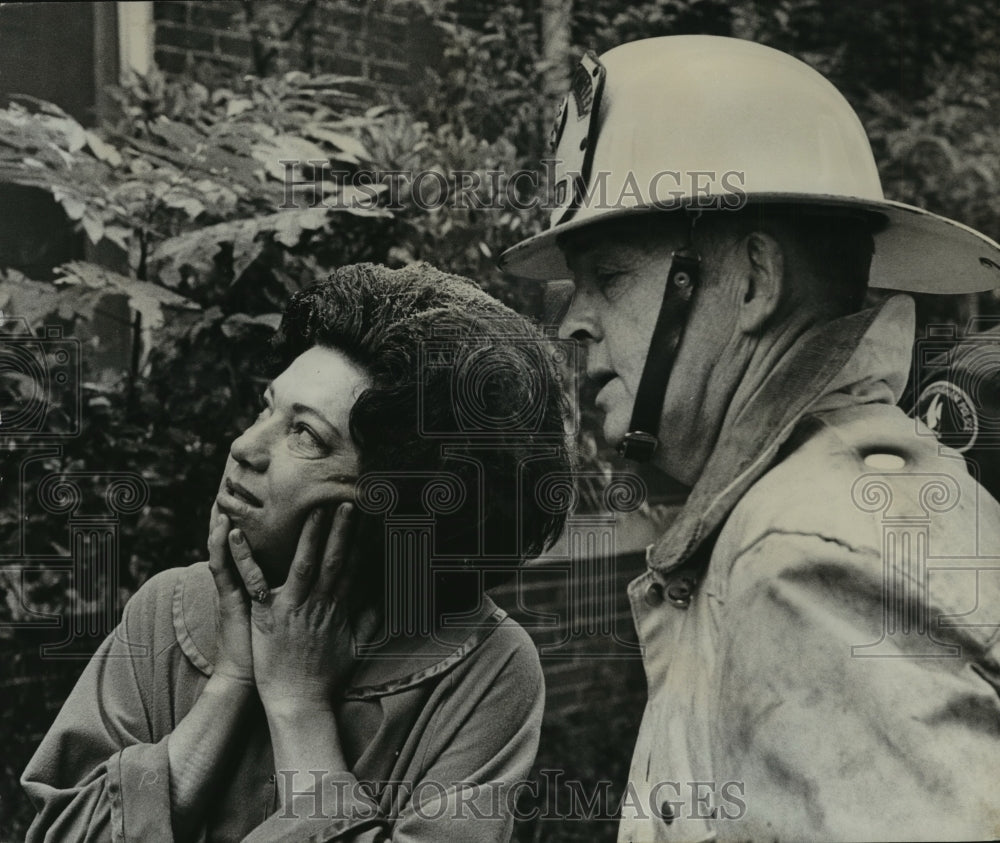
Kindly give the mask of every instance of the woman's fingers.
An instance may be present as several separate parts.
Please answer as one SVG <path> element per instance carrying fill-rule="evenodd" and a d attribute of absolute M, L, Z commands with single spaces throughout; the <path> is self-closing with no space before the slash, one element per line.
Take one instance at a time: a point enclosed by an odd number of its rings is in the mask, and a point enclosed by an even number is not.
<path fill-rule="evenodd" d="M 225 547 L 225 539 L 226 531 L 223 520 L 225 516 L 220 514 L 216 514 L 213 509 L 213 517 L 210 523 L 210 532 L 208 537 L 207 548 L 209 556 L 209 562 L 214 574 L 217 569 L 221 569 L 224 558 L 223 554 Z"/>
<path fill-rule="evenodd" d="M 228 541 L 231 554 L 248 593 L 251 597 L 259 602 L 264 602 L 269 594 L 269 586 L 263 573 L 254 560 L 248 543 L 241 529 L 237 528 L 228 532 Z"/>
<path fill-rule="evenodd" d="M 317 507 L 307 516 L 301 532 L 295 554 L 282 592 L 292 606 L 299 606 L 308 598 L 313 586 L 316 571 L 323 546 L 323 541 L 329 522 L 329 513 L 324 507 Z"/>
<path fill-rule="evenodd" d="M 227 515 L 217 512 L 212 524 L 208 541 L 209 566 L 220 592 L 227 591 L 239 590 L 240 584 L 231 565 L 227 561 L 227 536 L 230 524 Z"/>
<path fill-rule="evenodd" d="M 337 578 L 346 579 L 340 575 L 350 573 L 345 570 L 345 562 L 349 557 L 351 549 L 350 544 L 353 532 L 354 520 L 354 506 L 346 501 L 337 508 L 324 548 L 322 562 L 316 588 L 316 592 L 321 596 L 333 599 L 340 597 Z"/>

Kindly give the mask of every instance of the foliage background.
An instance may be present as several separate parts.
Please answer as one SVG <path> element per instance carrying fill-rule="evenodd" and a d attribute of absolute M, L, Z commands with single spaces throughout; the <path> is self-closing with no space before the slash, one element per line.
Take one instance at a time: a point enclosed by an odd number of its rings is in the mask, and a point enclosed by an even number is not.
<path fill-rule="evenodd" d="M 124 314 L 134 350 L 130 366 L 117 371 L 90 367 L 84 373 L 83 431 L 43 465 L 46 471 L 134 471 L 149 483 L 150 499 L 138 517 L 122 522 L 120 582 L 124 598 L 154 572 L 202 557 L 204 524 L 229 443 L 255 414 L 263 347 L 287 296 L 341 263 L 370 260 L 396 265 L 420 259 L 474 278 L 498 297 L 535 316 L 541 313 L 536 293 L 505 280 L 494 265 L 497 253 L 541 226 L 538 212 L 415 208 L 403 195 L 402 210 L 282 209 L 284 171 L 274 162 L 286 158 L 328 161 L 332 170 L 534 170 L 568 69 L 583 48 L 602 50 L 633 38 L 698 32 L 752 38 L 795 54 L 831 78 L 853 103 L 869 133 L 888 197 L 942 212 L 1000 240 L 1000 39 L 995 5 L 987 0 L 732 0 L 452 3 L 436 0 L 394 2 L 432 35 L 434 60 L 415 67 L 410 86 L 392 90 L 328 73 L 309 48 L 310 19 L 359 9 L 351 0 L 247 3 L 232 24 L 250 33 L 254 49 L 246 69 L 193 65 L 184 74 L 136 79 L 116 92 L 117 115 L 89 131 L 52 105 L 22 100 L 0 111 L 0 182 L 35 187 L 55 198 L 84 243 L 79 259 L 48 274 L 0 266 L 0 308 L 35 325 L 58 323 L 94 351 L 108 341 L 92 328 L 102 310 Z M 538 765 L 573 767 L 584 781 L 623 781 L 636 723 L 630 712 L 608 725 L 570 719 L 548 727 Z M 0 771 L 0 836 L 18 837 L 31 813 L 17 796 L 15 780 L 31 748 L 12 739 Z M 517 832 L 523 840 L 613 840 L 614 822 L 523 822 Z M 920 299 L 920 319 L 965 323 L 969 316 L 1000 310 L 994 294 L 962 299 Z M 0 509 L 0 553 L 16 555 L 23 537 L 20 508 L 7 483 Z M 29 584 L 33 603 L 55 613 L 81 606 L 55 579 L 38 575 Z M 33 512 L 31 535 L 50 538 L 38 552 L 63 553 L 64 516 Z M 28 649 L 7 626 L 10 675 L 32 670 Z M 0 405 L 27 401 L 30 384 L 6 376 L 0 380 Z M 16 621 L 22 612 L 17 583 L 7 582 L 0 620 Z M 27 697 L 4 709 L 3 733 L 13 735 L 31 702 Z M 595 434 L 586 433 L 580 447 L 590 455 L 606 453 Z M 69 679 L 52 683 L 48 705 L 59 705 Z M 563 37 L 554 44 L 541 34 L 554 24 Z M 3 439 L 8 458 L 25 441 Z M 23 325 L 8 322 L 2 330 L 23 336 Z"/>

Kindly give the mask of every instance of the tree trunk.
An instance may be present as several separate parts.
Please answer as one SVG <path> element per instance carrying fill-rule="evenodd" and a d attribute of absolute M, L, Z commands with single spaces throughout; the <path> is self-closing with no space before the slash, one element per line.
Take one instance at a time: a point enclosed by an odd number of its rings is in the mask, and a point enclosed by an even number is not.
<path fill-rule="evenodd" d="M 541 19 L 542 55 L 548 66 L 545 75 L 544 93 L 548 96 L 556 100 L 565 95 L 569 86 L 572 0 L 541 0 Z"/>

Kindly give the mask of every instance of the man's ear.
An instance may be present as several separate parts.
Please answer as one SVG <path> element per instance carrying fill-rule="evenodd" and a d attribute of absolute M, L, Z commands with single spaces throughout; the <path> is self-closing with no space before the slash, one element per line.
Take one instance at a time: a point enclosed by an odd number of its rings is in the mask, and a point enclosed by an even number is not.
<path fill-rule="evenodd" d="M 758 333 L 777 309 L 785 287 L 785 262 L 782 247 L 774 237 L 762 232 L 753 232 L 744 239 L 746 276 L 744 282 L 742 301 L 739 306 L 739 327 L 745 333 Z"/>

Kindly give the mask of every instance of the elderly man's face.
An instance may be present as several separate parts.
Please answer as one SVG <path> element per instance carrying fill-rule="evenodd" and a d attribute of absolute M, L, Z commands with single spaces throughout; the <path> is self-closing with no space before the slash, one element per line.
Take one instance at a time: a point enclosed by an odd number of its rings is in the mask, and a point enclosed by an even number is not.
<path fill-rule="evenodd" d="M 286 578 L 305 518 L 315 506 L 352 499 L 360 458 L 349 432 L 349 414 L 359 394 L 370 384 L 366 373 L 337 349 L 314 346 L 295 359 L 269 386 L 264 396 L 264 408 L 255 422 L 233 442 L 216 503 L 245 534 L 254 556 L 274 587 Z"/>
<path fill-rule="evenodd" d="M 604 413 L 604 432 L 609 441 L 617 444 L 626 434 L 649 343 L 662 298 L 672 249 L 669 243 L 622 242 L 611 238 L 598 238 L 587 245 L 578 240 L 579 249 L 566 253 L 573 272 L 576 288 L 572 302 L 560 326 L 560 337 L 582 340 L 587 346 L 587 377 L 599 388 L 595 403 Z"/>
<path fill-rule="evenodd" d="M 650 341 L 663 297 L 673 252 L 685 244 L 687 231 L 666 229 L 659 234 L 639 233 L 632 237 L 618 224 L 611 228 L 591 228 L 569 240 L 563 248 L 577 284 L 574 297 L 560 325 L 560 337 L 581 340 L 587 347 L 587 376 L 600 387 L 595 403 L 604 413 L 604 434 L 615 445 L 626 435 Z M 722 296 L 696 294 L 670 379 L 659 431 L 660 444 L 653 463 L 683 483 L 693 484 L 713 441 L 711 437 L 725 412 L 728 395 L 725 372 L 715 372 L 718 363 L 724 363 L 737 331 L 734 306 Z"/>

